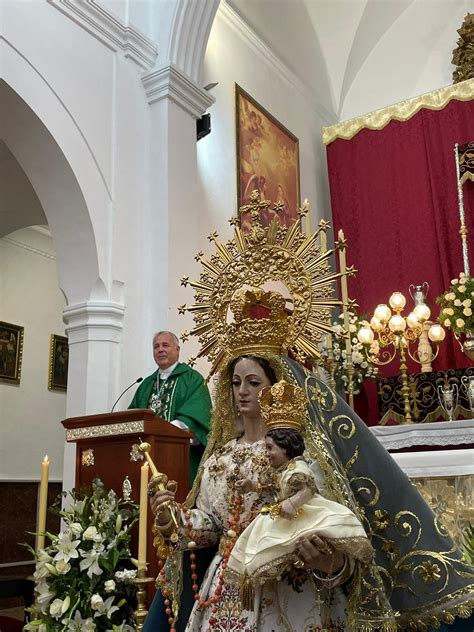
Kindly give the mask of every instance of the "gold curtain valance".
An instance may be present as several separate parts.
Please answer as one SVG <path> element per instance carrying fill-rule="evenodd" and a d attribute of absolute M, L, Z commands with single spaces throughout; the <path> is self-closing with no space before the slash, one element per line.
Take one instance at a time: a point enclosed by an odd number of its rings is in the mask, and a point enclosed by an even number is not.
<path fill-rule="evenodd" d="M 390 106 L 350 120 L 338 123 L 329 127 L 324 127 L 322 132 L 323 142 L 326 146 L 337 138 L 348 140 L 355 136 L 358 132 L 365 128 L 379 130 L 386 126 L 391 120 L 406 121 L 414 115 L 422 108 L 434 110 L 441 110 L 452 100 L 468 101 L 474 98 L 474 78 L 436 90 Z"/>

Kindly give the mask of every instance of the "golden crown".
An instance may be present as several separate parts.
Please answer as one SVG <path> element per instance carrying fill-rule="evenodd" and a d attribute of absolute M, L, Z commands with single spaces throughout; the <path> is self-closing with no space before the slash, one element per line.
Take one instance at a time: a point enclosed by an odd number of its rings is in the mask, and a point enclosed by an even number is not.
<path fill-rule="evenodd" d="M 259 288 L 238 290 L 231 301 L 229 306 L 234 318 L 233 322 L 225 325 L 220 337 L 221 342 L 230 352 L 235 357 L 243 353 L 248 353 L 262 351 L 280 353 L 286 349 L 290 326 L 289 313 L 285 310 L 286 299 L 277 292 L 263 290 Z"/>
<path fill-rule="evenodd" d="M 317 231 L 307 236 L 302 230 L 302 222 L 310 210 L 306 201 L 298 212 L 298 219 L 289 227 L 282 225 L 278 217 L 279 207 L 277 203 L 272 207 L 276 215 L 267 226 L 262 225 L 259 211 L 271 207 L 271 202 L 261 199 L 258 190 L 251 193 L 251 204 L 240 209 L 238 216 L 229 221 L 234 229 L 234 238 L 224 243 L 218 241 L 215 231 L 208 237 L 215 247 L 215 254 L 206 260 L 202 251 L 196 254 L 196 260 L 203 266 L 199 281 L 190 281 L 186 275 L 180 280 L 183 286 L 191 285 L 195 291 L 195 303 L 188 307 L 184 304 L 178 307 L 179 313 L 192 312 L 195 325 L 191 331 L 184 331 L 181 336 L 183 343 L 192 335 L 197 336 L 202 346 L 197 357 L 208 357 L 212 364 L 209 375 L 213 374 L 224 361 L 241 353 L 260 350 L 281 353 L 292 352 L 297 361 L 320 357 L 319 344 L 325 335 L 332 332 L 330 320 L 332 308 L 342 302 L 334 298 L 334 282 L 341 274 L 330 271 L 329 260 L 335 249 L 343 249 L 346 243 L 339 240 L 334 249 L 327 249 L 325 236 L 321 246 L 317 239 L 326 233 L 329 224 L 322 219 Z M 241 215 L 249 212 L 250 219 L 246 230 L 241 225 Z M 283 287 L 286 298 L 275 290 Z M 193 366 L 196 357 L 188 359 Z M 289 302 L 291 309 L 284 307 Z M 233 322 L 229 317 L 233 312 Z"/>
<path fill-rule="evenodd" d="M 290 428 L 299 432 L 302 432 L 306 426 L 306 413 L 308 401 L 303 389 L 298 386 L 290 384 L 283 380 L 272 385 L 261 390 L 258 396 L 259 398 L 262 420 L 269 429 L 284 428 Z"/>

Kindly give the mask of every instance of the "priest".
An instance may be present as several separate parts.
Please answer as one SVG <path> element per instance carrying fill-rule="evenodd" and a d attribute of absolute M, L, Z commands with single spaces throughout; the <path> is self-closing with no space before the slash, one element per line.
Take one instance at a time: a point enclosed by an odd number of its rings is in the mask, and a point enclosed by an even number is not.
<path fill-rule="evenodd" d="M 210 422 L 211 406 L 211 400 L 207 386 L 201 374 L 187 365 L 179 362 L 179 356 L 180 348 L 177 336 L 169 331 L 160 331 L 153 336 L 153 356 L 158 368 L 154 373 L 144 379 L 138 388 L 134 396 L 129 408 L 151 408 L 157 415 L 182 429 L 194 432 L 190 453 L 190 464 L 191 484 L 194 479 L 206 442 Z"/>

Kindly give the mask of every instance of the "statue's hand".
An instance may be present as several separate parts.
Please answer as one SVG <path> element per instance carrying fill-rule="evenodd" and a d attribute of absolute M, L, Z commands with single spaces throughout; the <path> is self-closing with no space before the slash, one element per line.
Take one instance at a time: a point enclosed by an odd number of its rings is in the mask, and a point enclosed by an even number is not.
<path fill-rule="evenodd" d="M 157 484 L 163 482 L 158 478 L 152 478 L 148 485 L 148 492 L 150 499 L 151 508 L 154 514 L 168 514 L 166 521 L 164 515 L 162 521 L 160 518 L 160 522 L 166 523 L 170 521 L 169 509 L 166 508 L 170 503 L 174 503 L 177 486 L 176 481 L 168 481 L 165 490 L 157 489 Z"/>
<path fill-rule="evenodd" d="M 292 501 L 290 499 L 286 499 L 281 502 L 281 516 L 288 519 L 291 519 L 295 517 L 297 513 L 297 509 L 294 505 Z"/>
<path fill-rule="evenodd" d="M 301 559 L 308 568 L 331 575 L 336 574 L 344 566 L 344 555 L 341 551 L 331 550 L 327 543 L 314 534 L 310 539 L 305 537 L 300 539 L 298 544 L 297 551 Z"/>

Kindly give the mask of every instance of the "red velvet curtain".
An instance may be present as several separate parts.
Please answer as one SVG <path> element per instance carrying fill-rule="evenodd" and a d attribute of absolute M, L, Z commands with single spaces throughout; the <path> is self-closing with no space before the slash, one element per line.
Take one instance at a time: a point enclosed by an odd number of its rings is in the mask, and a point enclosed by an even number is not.
<path fill-rule="evenodd" d="M 455 143 L 463 144 L 474 140 L 474 100 L 465 102 L 452 100 L 440 111 L 422 109 L 406 122 L 392 121 L 382 130 L 363 129 L 350 140 L 337 139 L 328 145 L 327 151 L 334 234 L 342 227 L 348 240 L 347 261 L 358 269 L 357 277 L 349 280 L 349 294 L 360 306 L 359 313 L 371 314 L 378 303 L 387 303 L 392 291 L 400 290 L 408 299 L 405 314 L 413 303 L 408 293 L 409 286 L 427 281 L 430 286 L 427 302 L 432 310 L 432 318 L 437 318 L 439 311 L 435 299 L 463 269 L 454 150 Z M 469 360 L 462 353 L 452 333 L 448 332 L 433 366 L 434 370 L 470 366 Z M 469 238 L 471 275 L 474 264 L 474 184 L 469 181 L 463 185 L 464 201 Z M 378 423 L 374 386 L 371 390 L 367 423 Z M 384 375 L 397 375 L 399 365 L 393 363 L 382 369 Z M 419 365 L 411 362 L 408 372 L 419 372 Z"/>

